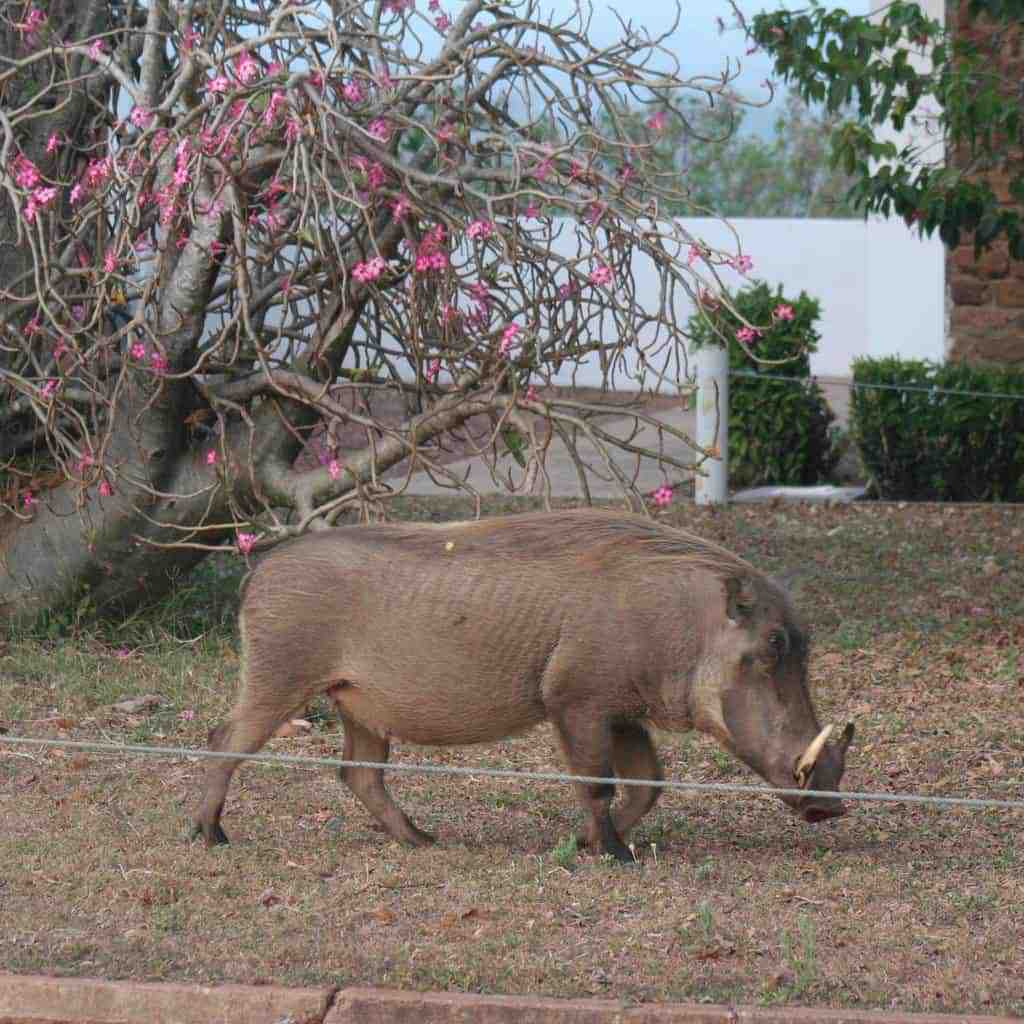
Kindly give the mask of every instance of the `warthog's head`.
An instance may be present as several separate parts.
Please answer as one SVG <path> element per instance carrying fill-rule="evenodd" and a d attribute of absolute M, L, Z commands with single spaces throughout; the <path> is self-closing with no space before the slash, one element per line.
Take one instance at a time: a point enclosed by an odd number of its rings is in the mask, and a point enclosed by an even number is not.
<path fill-rule="evenodd" d="M 689 693 L 690 711 L 695 727 L 709 733 L 776 788 L 837 791 L 845 765 L 845 754 L 855 731 L 851 722 L 832 743 L 834 726 L 820 727 L 807 685 L 807 636 L 782 588 L 765 577 L 753 576 L 725 582 L 725 618 L 708 623 L 704 655 L 697 666 Z M 806 821 L 814 824 L 846 813 L 839 798 L 787 795 L 780 798 Z"/>

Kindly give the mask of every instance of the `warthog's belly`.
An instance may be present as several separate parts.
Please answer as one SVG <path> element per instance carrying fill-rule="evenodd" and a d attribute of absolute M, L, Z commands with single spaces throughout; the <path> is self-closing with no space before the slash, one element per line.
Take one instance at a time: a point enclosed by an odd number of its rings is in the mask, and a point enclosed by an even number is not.
<path fill-rule="evenodd" d="M 343 713 L 379 735 L 421 745 L 461 745 L 492 741 L 528 731 L 545 719 L 545 711 L 536 689 L 531 693 L 521 686 L 508 686 L 504 692 L 482 691 L 477 680 L 463 687 L 451 682 L 439 689 L 419 684 L 402 689 L 371 684 L 345 683 L 332 687 L 328 692 Z"/>

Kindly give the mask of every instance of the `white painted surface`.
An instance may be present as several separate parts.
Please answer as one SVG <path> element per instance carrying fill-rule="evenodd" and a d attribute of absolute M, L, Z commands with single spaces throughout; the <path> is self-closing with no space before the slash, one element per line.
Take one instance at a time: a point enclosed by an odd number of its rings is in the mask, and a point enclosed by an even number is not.
<path fill-rule="evenodd" d="M 696 440 L 701 449 L 718 449 L 718 457 L 709 459 L 700 466 L 705 475 L 695 474 L 695 501 L 697 505 L 724 504 L 728 499 L 728 393 L 729 386 L 728 369 L 728 354 L 723 347 L 709 346 L 697 351 L 695 358 L 698 382 Z"/>
<path fill-rule="evenodd" d="M 781 283 L 785 296 L 796 298 L 802 290 L 821 303 L 819 351 L 810 357 L 813 374 L 849 377 L 854 357 L 890 355 L 941 360 L 944 353 L 944 265 L 942 244 L 937 238 L 921 239 L 900 221 L 873 220 L 777 219 L 736 219 L 730 223 L 741 241 L 743 251 L 755 261 L 748 280 L 765 280 L 773 289 Z M 713 219 L 686 219 L 681 222 L 688 232 L 716 248 L 736 252 L 735 240 L 728 226 Z M 650 309 L 657 309 L 657 278 L 638 261 L 635 267 L 638 300 Z M 575 380 L 578 385 L 600 385 L 600 369 L 595 365 L 578 370 Z M 733 290 L 748 282 L 727 267 L 719 272 L 724 284 Z M 688 296 L 678 296 L 677 311 L 684 319 L 693 312 Z M 569 372 L 564 370 L 558 382 L 570 383 Z"/>

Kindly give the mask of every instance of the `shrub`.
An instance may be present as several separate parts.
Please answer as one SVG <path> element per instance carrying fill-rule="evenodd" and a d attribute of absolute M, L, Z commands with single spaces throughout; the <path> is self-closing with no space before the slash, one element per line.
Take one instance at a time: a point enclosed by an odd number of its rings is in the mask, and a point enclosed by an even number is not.
<path fill-rule="evenodd" d="M 766 283 L 760 282 L 737 292 L 730 300 L 736 314 L 723 303 L 696 312 L 687 324 L 695 348 L 729 339 L 729 475 L 732 486 L 750 486 L 763 483 L 807 485 L 829 479 L 839 458 L 832 431 L 833 416 L 818 385 L 810 378 L 809 355 L 815 351 L 820 337 L 815 325 L 820 317 L 820 304 L 802 291 L 797 299 L 783 298 L 781 287 L 773 293 Z M 737 338 L 746 326 L 737 313 L 761 331 L 744 347 Z M 764 379 L 771 376 L 799 378 L 799 382 Z"/>
<path fill-rule="evenodd" d="M 855 388 L 851 400 L 851 433 L 880 497 L 893 499 L 967 501 L 1024 501 L 1024 370 L 975 367 L 960 363 L 939 364 L 894 358 L 861 358 L 854 361 L 854 384 L 905 385 L 916 390 Z M 1021 396 L 1017 399 L 981 397 L 985 393 Z"/>

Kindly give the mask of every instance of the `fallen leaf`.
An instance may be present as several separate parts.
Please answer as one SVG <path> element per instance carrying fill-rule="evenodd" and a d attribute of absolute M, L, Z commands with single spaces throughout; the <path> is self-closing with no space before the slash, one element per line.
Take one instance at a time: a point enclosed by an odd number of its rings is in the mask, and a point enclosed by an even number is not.
<path fill-rule="evenodd" d="M 162 699 L 159 695 L 146 694 L 109 705 L 111 710 L 119 713 L 130 714 L 136 714 L 154 709 L 162 703 Z"/>
<path fill-rule="evenodd" d="M 269 888 L 259 895 L 258 902 L 265 907 L 270 907 L 280 903 L 281 899 Z"/>
<path fill-rule="evenodd" d="M 297 718 L 285 723 L 275 731 L 274 736 L 280 738 L 294 737 L 306 735 L 312 731 L 312 723 L 305 719 Z"/>

